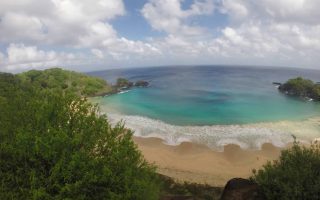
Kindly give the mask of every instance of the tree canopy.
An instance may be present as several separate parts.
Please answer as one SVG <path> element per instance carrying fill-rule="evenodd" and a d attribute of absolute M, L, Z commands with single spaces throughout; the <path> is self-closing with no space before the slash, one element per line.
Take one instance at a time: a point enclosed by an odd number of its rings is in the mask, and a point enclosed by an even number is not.
<path fill-rule="evenodd" d="M 317 101 L 320 101 L 320 85 L 315 83 L 314 82 L 310 80 L 304 79 L 301 77 L 296 77 L 298 78 L 290 79 L 285 83 L 280 86 L 279 89 L 282 92 L 284 92 L 289 95 L 300 97 L 304 97 L 311 98 Z"/>
<path fill-rule="evenodd" d="M 90 104 L 85 99 L 56 86 L 56 91 L 44 89 L 38 86 L 46 75 L 34 71 L 24 75 L 29 81 L 21 79 L 21 75 L 17 76 L 9 74 L 0 74 L 0 190 L 0 199 L 157 199 L 159 191 L 159 186 L 154 167 L 146 162 L 132 140 L 132 131 L 124 128 L 122 122 L 115 126 L 111 126 L 104 115 L 100 115 L 98 107 Z M 47 87 L 51 87 L 55 84 L 44 80 L 48 84 Z M 61 70 L 52 70 L 60 74 Z M 51 80 L 58 80 L 56 77 Z"/>
<path fill-rule="evenodd" d="M 35 85 L 39 86 L 44 89 L 48 89 L 55 90 L 55 89 L 62 90 L 66 92 L 71 92 L 76 93 L 79 95 L 88 96 L 92 96 L 99 95 L 110 92 L 113 88 L 106 81 L 100 78 L 88 76 L 84 74 L 76 72 L 64 70 L 59 68 L 51 68 L 43 71 L 37 70 L 32 70 L 22 73 L 17 76 L 23 83 L 31 83 Z"/>

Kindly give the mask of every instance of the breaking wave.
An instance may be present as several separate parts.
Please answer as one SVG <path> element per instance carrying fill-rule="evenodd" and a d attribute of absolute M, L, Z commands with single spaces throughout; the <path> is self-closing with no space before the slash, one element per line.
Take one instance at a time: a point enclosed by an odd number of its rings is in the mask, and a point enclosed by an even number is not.
<path fill-rule="evenodd" d="M 178 145 L 184 142 L 191 142 L 205 145 L 214 150 L 219 151 L 223 151 L 225 145 L 230 144 L 234 144 L 238 145 L 243 149 L 248 149 L 259 150 L 264 143 L 271 143 L 275 146 L 280 147 L 284 147 L 293 141 L 292 132 L 290 131 L 286 131 L 280 128 L 278 129 L 267 123 L 264 127 L 263 123 L 257 124 L 235 125 L 221 125 L 199 126 L 180 126 L 168 124 L 159 120 L 156 120 L 140 116 L 131 116 L 119 114 L 108 114 L 108 118 L 111 123 L 114 124 L 122 120 L 127 128 L 134 130 L 134 136 L 146 138 L 153 137 L 159 138 L 163 140 L 166 145 Z"/>

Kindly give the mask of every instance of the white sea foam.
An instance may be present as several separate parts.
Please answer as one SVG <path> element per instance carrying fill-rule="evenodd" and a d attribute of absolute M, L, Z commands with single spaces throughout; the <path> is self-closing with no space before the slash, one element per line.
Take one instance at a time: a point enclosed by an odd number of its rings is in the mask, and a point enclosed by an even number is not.
<path fill-rule="evenodd" d="M 129 92 L 131 90 L 124 90 L 117 93 L 118 94 L 123 94 Z"/>
<path fill-rule="evenodd" d="M 245 149 L 261 149 L 261 146 L 265 143 L 271 143 L 278 147 L 283 147 L 293 141 L 292 134 L 298 135 L 298 139 L 302 141 L 308 141 L 308 137 L 304 137 L 298 132 L 293 132 L 294 127 L 290 128 L 287 122 L 285 123 L 263 123 L 243 125 L 223 125 L 201 126 L 183 126 L 171 125 L 158 120 L 151 119 L 146 117 L 138 116 L 130 116 L 118 114 L 109 114 L 108 115 L 110 122 L 114 124 L 121 120 L 125 122 L 126 127 L 135 131 L 134 135 L 138 137 L 142 137 L 146 138 L 151 137 L 161 138 L 165 144 L 172 145 L 178 145 L 184 142 L 192 142 L 206 145 L 211 148 L 218 151 L 223 151 L 223 147 L 228 144 L 236 144 Z M 320 132 L 318 130 L 314 130 L 311 134 L 320 136 Z M 300 126 L 298 123 L 296 126 Z"/>

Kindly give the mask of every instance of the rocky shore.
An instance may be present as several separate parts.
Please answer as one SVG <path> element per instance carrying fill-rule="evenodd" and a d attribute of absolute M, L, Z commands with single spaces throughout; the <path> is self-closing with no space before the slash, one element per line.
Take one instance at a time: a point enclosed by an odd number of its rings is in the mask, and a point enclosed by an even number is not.
<path fill-rule="evenodd" d="M 320 101 L 320 86 L 318 82 L 314 83 L 313 81 L 306 79 L 301 78 L 303 77 L 298 77 L 293 79 L 289 79 L 286 83 L 282 84 L 277 82 L 272 83 L 278 86 L 279 91 L 289 96 L 297 97 L 308 101 Z"/>
<path fill-rule="evenodd" d="M 107 96 L 120 93 L 121 92 L 129 90 L 133 88 L 133 87 L 137 87 L 142 88 L 147 87 L 151 84 L 147 81 L 143 80 L 139 80 L 135 82 L 130 81 L 124 78 L 118 78 L 116 83 L 110 87 L 112 87 L 113 88 L 109 91 L 104 93 L 97 94 L 90 97 L 92 97 Z"/>

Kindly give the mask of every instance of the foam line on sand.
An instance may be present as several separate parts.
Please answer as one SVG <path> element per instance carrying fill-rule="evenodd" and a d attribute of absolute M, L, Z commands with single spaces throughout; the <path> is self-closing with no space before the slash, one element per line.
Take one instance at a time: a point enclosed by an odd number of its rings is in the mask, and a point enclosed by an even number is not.
<path fill-rule="evenodd" d="M 134 136 L 145 138 L 160 138 L 165 144 L 174 146 L 186 142 L 204 145 L 216 151 L 223 151 L 225 145 L 232 144 L 238 145 L 242 149 L 250 149 L 257 150 L 261 149 L 262 145 L 266 143 L 270 143 L 276 147 L 284 147 L 293 141 L 292 135 L 295 135 L 301 142 L 308 142 L 320 137 L 320 118 L 314 118 L 302 121 L 286 121 L 239 125 L 223 125 L 201 126 L 180 126 L 168 124 L 159 120 L 156 120 L 140 116 L 130 116 L 126 115 L 109 113 L 108 116 L 109 121 L 114 124 L 121 120 L 125 122 L 126 127 L 135 131 Z"/>

